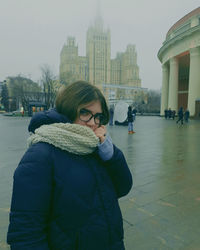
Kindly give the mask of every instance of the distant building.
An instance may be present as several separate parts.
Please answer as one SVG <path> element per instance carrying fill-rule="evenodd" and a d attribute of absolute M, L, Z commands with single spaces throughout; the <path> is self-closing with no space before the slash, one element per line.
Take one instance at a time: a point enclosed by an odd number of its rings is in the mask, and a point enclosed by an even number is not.
<path fill-rule="evenodd" d="M 137 64 L 137 54 L 136 50 L 135 45 L 128 45 L 125 52 L 123 53 L 117 53 L 117 55 L 115 59 L 111 59 L 111 83 L 120 84 L 127 85 L 125 86 L 141 87 L 141 80 L 139 77 L 139 68 Z"/>
<path fill-rule="evenodd" d="M 109 29 L 105 30 L 103 26 L 103 21 L 101 17 L 97 17 L 93 26 L 90 26 L 87 32 L 86 47 L 86 55 L 88 63 L 88 65 L 89 81 L 95 85 L 99 85 L 103 83 L 109 83 L 110 81 L 110 71 L 111 59 L 110 61 L 111 55 L 111 48 L 110 31 Z"/>
<path fill-rule="evenodd" d="M 5 82 L 1 82 L 0 80 L 0 93 L 1 95 L 2 87 Z"/>
<path fill-rule="evenodd" d="M 114 105 L 120 100 L 122 100 L 131 105 L 133 104 L 133 101 L 136 102 L 140 100 L 141 102 L 141 100 L 145 103 L 147 103 L 147 95 L 148 89 L 146 88 L 137 87 L 125 85 L 115 84 L 103 84 L 102 87 L 103 93 L 107 100 L 109 104 L 114 104 Z"/>
<path fill-rule="evenodd" d="M 181 106 L 185 109 L 189 109 L 191 116 L 200 116 L 200 44 L 200 7 L 199 7 L 188 14 L 175 23 L 168 31 L 164 42 L 158 53 L 158 57 L 162 64 L 162 87 L 161 110 L 161 115 L 164 115 L 164 110 L 170 108 L 177 111 Z"/>
<path fill-rule="evenodd" d="M 60 56 L 60 79 L 66 81 L 70 83 L 78 79 L 84 80 L 88 80 L 88 62 L 86 57 L 78 56 L 78 46 L 76 46 L 74 37 L 68 37 L 67 42 L 67 44 L 63 46 Z"/>
<path fill-rule="evenodd" d="M 61 51 L 60 58 L 60 80 L 64 82 L 70 83 L 77 80 L 84 80 L 88 81 L 102 89 L 104 84 L 114 84 L 141 88 L 141 80 L 139 76 L 139 68 L 137 64 L 137 54 L 136 50 L 135 45 L 128 45 L 125 52 L 117 53 L 116 59 L 111 59 L 111 37 L 109 29 L 104 29 L 103 25 L 103 21 L 101 17 L 97 17 L 93 25 L 89 27 L 87 31 L 86 46 L 86 57 L 78 56 L 78 47 L 76 44 L 74 37 L 68 37 L 67 42 L 63 47 Z"/>

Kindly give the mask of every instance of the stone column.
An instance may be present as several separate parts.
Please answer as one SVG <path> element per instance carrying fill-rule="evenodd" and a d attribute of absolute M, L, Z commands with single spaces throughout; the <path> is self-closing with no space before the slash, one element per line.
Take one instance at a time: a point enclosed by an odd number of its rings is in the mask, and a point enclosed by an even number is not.
<path fill-rule="evenodd" d="M 171 108 L 171 110 L 175 110 L 177 113 L 178 105 L 178 59 L 174 57 L 170 59 L 170 67 L 169 84 L 169 89 L 168 108 Z"/>
<path fill-rule="evenodd" d="M 195 115 L 195 100 L 200 97 L 200 47 L 196 47 L 198 48 L 192 48 L 190 51 L 190 67 L 189 78 L 189 82 L 188 101 L 188 110 L 190 111 L 190 115 L 193 116 Z"/>
<path fill-rule="evenodd" d="M 162 85 L 161 102 L 161 106 L 160 115 L 164 115 L 164 110 L 168 108 L 168 100 L 169 84 L 169 72 L 168 68 L 166 64 L 163 64 L 162 67 Z"/>

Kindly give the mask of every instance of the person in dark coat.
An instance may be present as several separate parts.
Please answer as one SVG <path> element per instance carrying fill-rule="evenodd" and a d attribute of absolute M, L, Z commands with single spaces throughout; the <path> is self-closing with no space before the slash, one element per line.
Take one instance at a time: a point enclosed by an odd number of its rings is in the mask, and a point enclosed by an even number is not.
<path fill-rule="evenodd" d="M 79 81 L 65 87 L 59 91 L 56 100 L 56 108 L 46 111 L 37 113 L 33 116 L 28 128 L 31 134 L 28 140 L 29 146 L 15 171 L 10 215 L 10 220 L 7 237 L 8 244 L 15 250 L 116 250 L 124 250 L 123 235 L 123 222 L 118 199 L 128 193 L 132 186 L 132 177 L 122 151 L 114 145 L 106 130 L 106 125 L 109 120 L 109 111 L 104 97 L 99 89 L 85 81 Z"/>
<path fill-rule="evenodd" d="M 133 118 L 132 107 L 130 106 L 129 105 L 127 114 L 128 126 L 128 134 L 133 134 L 134 133 L 133 128 Z"/>
<path fill-rule="evenodd" d="M 132 112 L 135 116 L 136 118 L 137 110 L 135 107 L 132 111 Z"/>
<path fill-rule="evenodd" d="M 168 117 L 170 120 L 172 116 L 172 112 L 171 108 L 169 108 L 168 113 Z"/>
<path fill-rule="evenodd" d="M 174 110 L 172 110 L 172 119 L 174 120 L 175 119 L 176 111 Z"/>
<path fill-rule="evenodd" d="M 169 110 L 165 109 L 164 112 L 165 119 L 169 118 L 168 117 L 168 111 Z"/>
<path fill-rule="evenodd" d="M 186 124 L 187 123 L 188 123 L 189 118 L 190 114 L 189 110 L 186 110 L 184 116 Z"/>
<path fill-rule="evenodd" d="M 183 120 L 184 114 L 183 107 L 180 107 L 179 111 L 178 112 L 178 121 L 177 119 L 176 123 L 179 123 L 180 120 L 181 124 L 183 124 Z"/>

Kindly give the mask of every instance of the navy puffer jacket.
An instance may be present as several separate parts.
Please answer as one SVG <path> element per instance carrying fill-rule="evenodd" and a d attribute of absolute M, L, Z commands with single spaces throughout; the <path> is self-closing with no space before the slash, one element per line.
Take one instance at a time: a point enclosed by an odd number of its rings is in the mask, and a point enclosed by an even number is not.
<path fill-rule="evenodd" d="M 12 200 L 10 216 L 10 223 L 8 231 L 7 240 L 13 250 L 103 250 L 124 250 L 123 237 L 123 228 L 121 212 L 118 203 L 118 199 L 128 193 L 132 185 L 132 178 L 123 154 L 118 148 L 114 146 L 114 155 L 110 160 L 103 162 L 96 152 L 86 155 L 76 155 L 60 149 L 46 143 L 40 142 L 31 146 L 24 155 L 17 168 L 14 175 L 14 179 Z M 49 124 L 57 122 L 70 122 L 66 117 L 59 114 L 54 110 L 40 113 L 34 115 L 29 126 L 29 131 L 33 131 L 43 124 Z"/>

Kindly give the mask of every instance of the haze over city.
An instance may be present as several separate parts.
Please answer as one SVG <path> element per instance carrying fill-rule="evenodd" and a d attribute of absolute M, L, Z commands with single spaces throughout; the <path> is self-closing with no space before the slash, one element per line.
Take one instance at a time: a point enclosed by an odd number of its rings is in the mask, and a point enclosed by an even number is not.
<path fill-rule="evenodd" d="M 47 64 L 51 67 L 55 75 L 59 75 L 60 52 L 68 36 L 74 36 L 79 49 L 79 55 L 85 55 L 86 51 L 86 33 L 89 26 L 93 24 L 98 10 L 101 14 L 104 21 L 104 27 L 110 29 L 111 33 L 111 58 L 115 57 L 117 52 L 125 51 L 127 44 L 135 44 L 137 53 L 137 62 L 140 69 L 140 76 L 142 83 L 142 87 L 160 90 L 162 82 L 162 73 L 161 64 L 156 56 L 165 39 L 166 34 L 172 25 L 184 16 L 199 6 L 199 0 L 172 0 L 164 1 L 154 0 L 150 1 L 140 0 L 103 0 L 99 1 L 89 0 L 79 0 L 69 1 L 59 0 L 55 1 L 49 0 L 36 1 L 25 0 L 11 1 L 13 0 L 0 1 L 1 5 L 0 26 L 1 43 L 0 44 L 0 81 L 3 81 L 6 77 L 20 74 L 37 82 L 41 76 L 40 66 Z"/>

